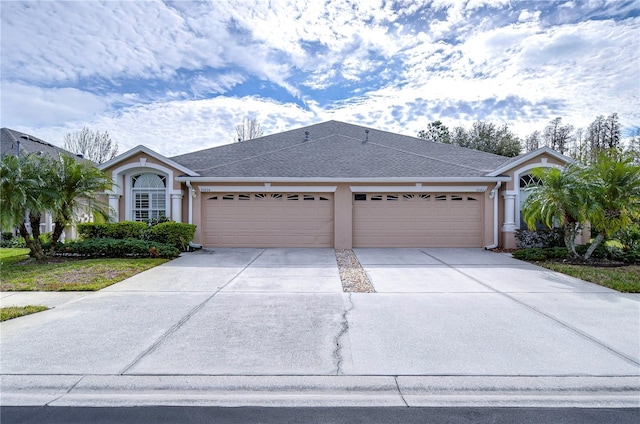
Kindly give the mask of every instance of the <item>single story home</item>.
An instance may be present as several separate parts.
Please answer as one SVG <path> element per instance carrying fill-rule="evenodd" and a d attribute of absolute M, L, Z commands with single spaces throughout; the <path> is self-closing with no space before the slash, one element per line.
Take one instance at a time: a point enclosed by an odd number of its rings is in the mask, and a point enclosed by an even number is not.
<path fill-rule="evenodd" d="M 530 181 L 530 173 L 533 168 L 562 166 L 572 160 L 546 147 L 514 158 L 510 158 L 456 146 L 425 141 L 417 138 L 336 121 L 330 121 L 249 140 L 167 158 L 142 144 L 98 166 L 112 176 L 116 186 L 108 195 L 114 220 L 143 220 L 165 216 L 175 221 L 197 224 L 195 242 L 208 247 L 327 247 L 342 248 L 365 247 L 515 247 L 514 230 L 525 227 L 519 214 L 526 195 L 522 188 Z"/>

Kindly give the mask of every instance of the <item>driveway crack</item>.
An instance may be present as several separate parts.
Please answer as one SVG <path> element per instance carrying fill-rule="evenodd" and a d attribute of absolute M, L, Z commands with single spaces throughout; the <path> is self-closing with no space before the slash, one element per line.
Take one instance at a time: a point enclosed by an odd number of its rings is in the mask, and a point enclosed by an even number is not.
<path fill-rule="evenodd" d="M 230 284 L 241 274 L 255 262 L 266 250 L 265 248 L 241 270 L 237 273 L 226 283 L 220 287 L 210 296 L 190 310 L 185 316 L 172 326 L 152 344 L 142 352 L 129 364 L 119 373 L 121 375 L 126 373 L 144 358 L 157 349 L 159 345 L 163 343 L 167 339 L 176 332 L 221 291 Z"/>
<path fill-rule="evenodd" d="M 334 340 L 334 345 L 335 347 L 332 356 L 336 364 L 336 375 L 342 375 L 342 365 L 344 360 L 343 355 L 343 346 L 341 341 L 347 334 L 349 330 L 349 325 L 348 316 L 350 312 L 354 309 L 354 305 L 352 299 L 352 294 L 348 293 L 346 297 L 345 308 L 342 314 L 341 318 L 340 329 Z"/>

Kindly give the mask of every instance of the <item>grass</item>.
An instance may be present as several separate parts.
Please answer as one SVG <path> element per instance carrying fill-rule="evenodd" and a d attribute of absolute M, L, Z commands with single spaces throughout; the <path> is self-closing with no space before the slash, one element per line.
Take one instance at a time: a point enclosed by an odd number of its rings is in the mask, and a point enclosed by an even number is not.
<path fill-rule="evenodd" d="M 40 262 L 30 259 L 27 255 L 29 249 L 0 249 L 0 291 L 96 291 L 168 261 L 167 259 L 154 259 L 150 258 L 140 259 L 107 258 L 103 259 L 86 259 L 80 260 L 53 258 L 49 261 Z"/>
<path fill-rule="evenodd" d="M 49 309 L 48 307 L 39 305 L 29 305 L 27 306 L 20 306 L 4 307 L 0 308 L 0 321 L 4 321 L 23 316 L 43 311 Z"/>
<path fill-rule="evenodd" d="M 537 263 L 546 268 L 587 281 L 607 287 L 621 292 L 636 293 L 640 293 L 640 265 L 631 265 L 619 267 L 597 267 L 585 265 L 575 265 L 565 264 L 549 261 Z"/>

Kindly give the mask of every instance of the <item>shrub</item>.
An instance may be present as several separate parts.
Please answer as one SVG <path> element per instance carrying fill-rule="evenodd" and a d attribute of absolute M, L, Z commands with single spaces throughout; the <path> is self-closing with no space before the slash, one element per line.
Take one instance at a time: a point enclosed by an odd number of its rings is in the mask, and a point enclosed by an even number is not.
<path fill-rule="evenodd" d="M 68 255 L 72 256 L 91 257 L 159 257 L 172 258 L 179 255 L 179 250 L 172 245 L 150 241 L 129 238 L 122 239 L 96 238 L 92 239 L 79 241 L 73 241 L 62 244 L 58 244 L 56 248 L 56 254 L 60 256 Z"/>
<path fill-rule="evenodd" d="M 640 248 L 640 228 L 639 224 L 633 224 L 619 231 L 616 235 L 616 237 L 625 248 L 626 249 Z"/>
<path fill-rule="evenodd" d="M 516 229 L 514 233 L 517 241 L 517 246 L 522 249 L 531 248 L 541 248 L 564 247 L 564 232 L 562 228 L 556 228 L 552 229 L 544 229 L 533 231 L 520 229 Z"/>
<path fill-rule="evenodd" d="M 192 241 L 195 234 L 196 226 L 191 224 L 180 223 L 169 221 L 170 222 L 165 222 L 149 227 L 145 232 L 145 238 L 152 241 L 170 244 L 181 250 L 185 250 L 189 242 Z"/>
<path fill-rule="evenodd" d="M 123 239 L 131 238 L 134 239 L 142 239 L 145 231 L 148 227 L 147 223 L 132 221 L 121 221 L 123 222 L 109 223 L 83 223 L 78 225 L 78 232 L 81 239 L 86 240 L 100 238 Z"/>
<path fill-rule="evenodd" d="M 26 248 L 26 242 L 24 238 L 20 236 L 18 236 L 10 240 L 10 246 L 8 247 L 15 248 Z"/>
<path fill-rule="evenodd" d="M 607 259 L 611 257 L 609 250 L 604 243 L 600 243 L 591 256 L 593 258 L 603 259 Z M 584 256 L 590 245 L 591 244 L 585 244 L 576 246 L 576 251 L 579 255 Z"/>
<path fill-rule="evenodd" d="M 629 264 L 640 264 L 640 247 L 636 247 L 623 252 L 620 259 Z"/>
<path fill-rule="evenodd" d="M 512 253 L 512 256 L 517 259 L 527 261 L 542 261 L 547 259 L 547 255 L 543 249 L 539 248 L 527 248 L 521 249 L 516 251 Z"/>
<path fill-rule="evenodd" d="M 551 259 L 564 259 L 568 257 L 568 249 L 565 247 L 553 247 L 551 248 L 547 248 L 543 249 L 544 255 L 545 253 L 546 258 Z"/>
<path fill-rule="evenodd" d="M 12 246 L 12 242 L 14 238 L 14 235 L 10 232 L 2 232 L 0 235 L 0 247 L 7 248 L 13 247 Z"/>

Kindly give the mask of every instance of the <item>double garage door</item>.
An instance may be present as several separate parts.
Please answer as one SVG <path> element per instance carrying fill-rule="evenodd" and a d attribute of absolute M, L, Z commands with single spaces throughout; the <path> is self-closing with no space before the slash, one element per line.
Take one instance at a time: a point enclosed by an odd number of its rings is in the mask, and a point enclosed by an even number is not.
<path fill-rule="evenodd" d="M 332 193 L 225 193 L 221 194 L 205 194 L 203 201 L 204 244 L 208 246 L 225 247 L 334 247 L 334 197 Z M 353 193 L 353 247 L 482 247 L 483 218 L 482 195 L 478 193 L 435 194 L 430 193 Z"/>
<path fill-rule="evenodd" d="M 391 193 L 359 194 L 355 193 L 353 205 L 353 243 L 356 247 L 482 247 L 482 196 L 476 193 L 435 194 L 429 193 Z"/>

